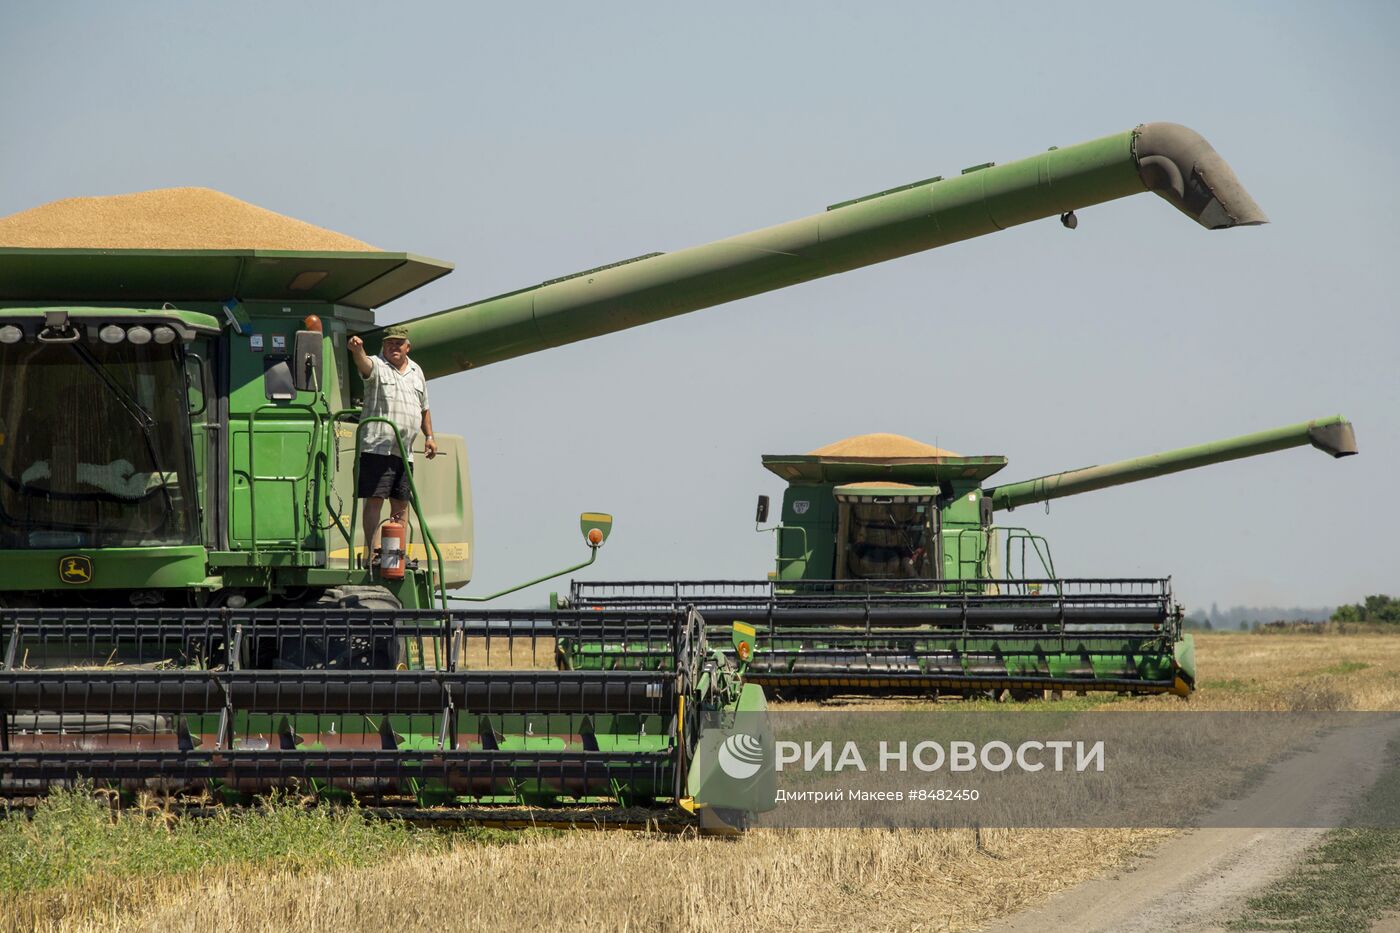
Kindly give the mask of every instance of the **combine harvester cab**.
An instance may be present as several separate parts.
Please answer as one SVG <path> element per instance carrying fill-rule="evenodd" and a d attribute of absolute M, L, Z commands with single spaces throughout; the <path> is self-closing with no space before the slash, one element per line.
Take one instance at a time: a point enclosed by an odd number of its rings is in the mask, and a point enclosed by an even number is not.
<path fill-rule="evenodd" d="M 1027 699 L 1049 691 L 1189 694 L 1195 685 L 1194 649 L 1168 579 L 1070 579 L 1057 576 L 1047 540 L 1025 528 L 995 523 L 995 511 L 1308 444 L 1338 458 L 1357 453 L 1352 426 L 1337 416 L 1223 441 L 994 487 L 983 483 L 1007 464 L 1003 456 L 966 457 L 890 434 L 852 438 L 805 455 L 764 456 L 763 465 L 788 483 L 776 536 L 777 568 L 765 582 L 701 581 L 647 583 L 575 582 L 566 604 L 576 608 L 635 609 L 697 605 L 713 620 L 752 626 L 758 632 L 748 679 L 785 698 L 820 697 L 838 693 L 996 695 Z M 768 518 L 768 498 L 759 497 L 758 525 Z M 590 645 L 576 650 L 603 653 L 618 646 Z"/>
<path fill-rule="evenodd" d="M 704 620 L 697 611 L 484 612 L 260 611 L 6 610 L 0 613 L 0 740 L 0 795 L 25 796 L 82 782 L 117 790 L 238 801 L 284 789 L 440 817 L 522 825 L 687 826 L 707 807 L 705 826 L 742 827 L 749 815 L 774 805 L 771 766 L 745 782 L 728 782 L 719 798 L 704 797 L 701 724 L 743 713 L 763 713 L 762 690 L 741 684 L 742 672 L 708 645 Z M 607 640 L 637 662 L 606 670 L 546 670 L 559 643 Z"/>

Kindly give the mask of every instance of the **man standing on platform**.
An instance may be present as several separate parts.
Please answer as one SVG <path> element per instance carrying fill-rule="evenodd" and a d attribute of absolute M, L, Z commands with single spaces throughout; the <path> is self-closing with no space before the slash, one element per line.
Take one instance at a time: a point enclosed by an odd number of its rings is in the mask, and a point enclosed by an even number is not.
<path fill-rule="evenodd" d="M 431 460 L 437 453 L 432 427 L 425 376 L 421 368 L 408 357 L 411 346 L 407 326 L 395 325 L 385 329 L 380 354 L 372 357 L 366 353 L 363 341 L 359 336 L 349 337 L 348 348 L 356 368 L 364 381 L 364 397 L 361 419 L 385 418 L 396 427 L 408 459 L 406 463 L 400 456 L 394 432 L 387 423 L 375 422 L 365 427 L 360 438 L 358 496 L 364 500 L 365 545 L 371 562 L 374 556 L 384 499 L 391 501 L 390 520 L 406 523 L 410 497 L 409 477 L 412 470 L 412 450 L 421 429 L 426 455 Z"/>

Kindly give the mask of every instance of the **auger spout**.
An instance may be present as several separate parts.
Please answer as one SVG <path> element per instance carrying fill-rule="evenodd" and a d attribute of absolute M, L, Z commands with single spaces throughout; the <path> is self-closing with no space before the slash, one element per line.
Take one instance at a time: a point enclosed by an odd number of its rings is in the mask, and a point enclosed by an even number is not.
<path fill-rule="evenodd" d="M 1217 463 L 1260 455 L 1308 444 L 1338 459 L 1358 453 L 1352 424 L 1341 416 L 1333 416 L 1221 441 L 1059 473 L 986 489 L 994 509 L 1001 510 L 1142 480 Z"/>
<path fill-rule="evenodd" d="M 1148 123 L 1131 130 L 1076 145 L 1057 148 L 1015 162 L 974 166 L 948 178 L 932 178 L 833 205 L 821 213 L 699 246 L 617 263 L 411 320 L 414 358 L 430 378 L 481 366 L 946 245 L 1146 191 L 1154 191 L 1209 230 L 1264 223 L 1267 219 L 1225 162 L 1199 134 L 1173 123 Z"/>
<path fill-rule="evenodd" d="M 1200 134 L 1184 126 L 1171 123 L 1151 123 L 1138 127 L 1134 143 L 1134 152 L 1141 178 L 1148 187 L 1209 230 L 1268 223 L 1267 217 L 1239 182 L 1231 168 Z"/>

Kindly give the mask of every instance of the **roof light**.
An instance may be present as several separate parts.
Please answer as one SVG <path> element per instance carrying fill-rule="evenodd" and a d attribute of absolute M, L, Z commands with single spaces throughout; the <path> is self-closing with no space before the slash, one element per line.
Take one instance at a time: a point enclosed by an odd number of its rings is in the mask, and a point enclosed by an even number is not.
<path fill-rule="evenodd" d="M 7 344 L 13 344 L 19 342 L 23 337 L 23 331 L 17 326 L 12 324 L 0 327 L 0 343 Z"/>
<path fill-rule="evenodd" d="M 154 340 L 157 344 L 166 345 L 175 341 L 177 336 L 173 328 L 164 325 L 154 327 L 152 331 Z"/>
<path fill-rule="evenodd" d="M 143 326 L 138 325 L 130 328 L 127 332 L 127 339 L 134 345 L 144 345 L 149 343 L 152 338 L 152 334 L 150 330 Z"/>
<path fill-rule="evenodd" d="M 110 344 L 117 344 L 123 341 L 126 337 L 126 333 L 123 328 L 115 324 L 110 324 L 101 328 L 98 333 L 98 337 L 103 343 Z"/>

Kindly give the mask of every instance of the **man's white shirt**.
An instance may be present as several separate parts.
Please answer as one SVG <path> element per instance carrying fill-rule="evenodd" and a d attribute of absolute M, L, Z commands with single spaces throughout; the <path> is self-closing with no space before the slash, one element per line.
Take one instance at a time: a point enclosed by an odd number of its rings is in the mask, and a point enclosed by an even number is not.
<path fill-rule="evenodd" d="M 401 372 L 380 355 L 371 356 L 371 374 L 366 378 L 362 418 L 383 417 L 392 422 L 398 429 L 411 463 L 412 449 L 420 432 L 423 414 L 429 407 L 425 375 L 420 367 L 410 359 Z M 386 424 L 376 422 L 366 426 L 361 436 L 360 451 L 397 456 L 398 451 L 393 432 Z"/>

